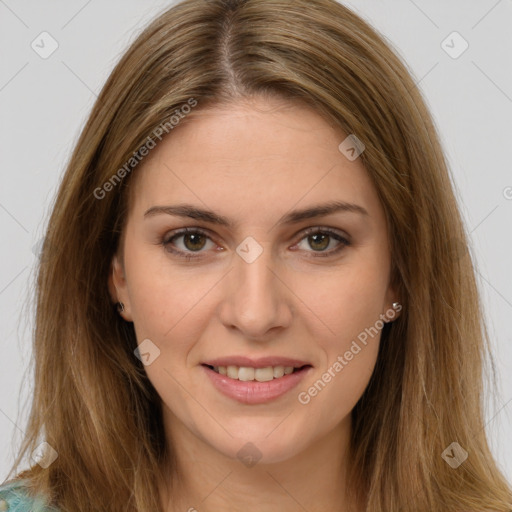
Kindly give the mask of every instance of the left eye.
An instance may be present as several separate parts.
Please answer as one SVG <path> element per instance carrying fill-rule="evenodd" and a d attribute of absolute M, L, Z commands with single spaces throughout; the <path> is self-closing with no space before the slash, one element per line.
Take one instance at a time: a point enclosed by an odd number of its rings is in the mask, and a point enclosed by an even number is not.
<path fill-rule="evenodd" d="M 314 229 L 307 231 L 301 241 L 305 240 L 307 244 L 315 250 L 312 252 L 323 254 L 315 254 L 314 257 L 322 257 L 329 256 L 342 250 L 346 246 L 351 245 L 345 237 L 330 229 L 324 228 L 325 229 L 314 228 Z M 326 250 L 334 239 L 337 243 L 337 246 L 333 249 L 326 251 Z"/>
<path fill-rule="evenodd" d="M 190 259 L 200 257 L 202 255 L 193 253 L 202 253 L 208 241 L 215 246 L 208 234 L 200 229 L 195 228 L 193 229 L 185 229 L 164 238 L 162 244 L 166 250 L 178 256 Z M 303 235 L 299 242 L 294 247 L 298 246 L 305 240 L 313 250 L 312 252 L 322 254 L 315 254 L 314 257 L 322 257 L 329 256 L 342 250 L 345 246 L 349 246 L 350 242 L 343 236 L 337 232 L 327 228 L 312 228 L 303 233 Z M 338 242 L 337 247 L 326 252 L 333 239 Z M 183 248 L 176 248 L 175 240 L 182 239 L 182 244 Z"/>

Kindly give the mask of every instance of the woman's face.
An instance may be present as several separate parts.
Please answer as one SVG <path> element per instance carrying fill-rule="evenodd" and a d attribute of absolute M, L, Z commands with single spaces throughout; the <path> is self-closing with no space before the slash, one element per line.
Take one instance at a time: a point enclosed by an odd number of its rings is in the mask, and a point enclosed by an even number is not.
<path fill-rule="evenodd" d="M 133 322 L 147 375 L 163 401 L 165 426 L 170 437 L 179 441 L 188 437 L 231 458 L 247 456 L 264 462 L 277 462 L 296 456 L 329 434 L 350 429 L 350 413 L 366 387 L 375 366 L 383 318 L 397 299 L 390 287 L 390 256 L 384 211 L 360 158 L 339 149 L 346 136 L 309 108 L 300 105 L 258 98 L 207 111 L 200 111 L 159 143 L 139 169 L 119 256 L 115 256 L 110 286 L 114 298 L 124 303 L 123 318 Z M 353 205 L 321 212 L 335 203 Z M 290 374 L 286 367 L 302 368 Z"/>

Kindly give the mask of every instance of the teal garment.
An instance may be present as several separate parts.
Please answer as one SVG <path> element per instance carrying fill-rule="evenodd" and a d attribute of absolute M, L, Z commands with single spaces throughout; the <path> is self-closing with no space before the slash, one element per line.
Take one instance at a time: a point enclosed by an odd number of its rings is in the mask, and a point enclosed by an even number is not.
<path fill-rule="evenodd" d="M 58 512 L 57 509 L 46 506 L 44 500 L 40 498 L 34 499 L 29 497 L 25 485 L 27 480 L 20 480 L 5 483 L 0 486 L 0 512 Z"/>

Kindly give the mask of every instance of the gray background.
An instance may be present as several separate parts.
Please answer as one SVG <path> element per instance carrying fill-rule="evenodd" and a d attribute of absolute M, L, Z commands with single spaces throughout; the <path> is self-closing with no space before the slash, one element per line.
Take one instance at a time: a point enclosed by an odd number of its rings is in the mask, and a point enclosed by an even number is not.
<path fill-rule="evenodd" d="M 0 245 L 0 482 L 4 479 L 13 458 L 12 436 L 19 440 L 27 414 L 33 385 L 30 373 L 25 373 L 31 358 L 32 301 L 34 273 L 37 251 L 34 247 L 42 237 L 50 205 L 75 142 L 97 95 L 121 53 L 151 18 L 173 3 L 169 1 L 115 0 L 65 0 L 56 1 L 0 0 L 0 225 L 2 241 Z M 384 35 L 408 64 L 425 96 L 441 135 L 450 163 L 462 211 L 469 231 L 494 352 L 499 387 L 496 393 L 489 387 L 486 415 L 486 425 L 492 450 L 508 479 L 512 482 L 512 330 L 509 321 L 512 315 L 512 229 L 511 121 L 512 117 L 512 39 L 509 34 L 512 26 L 512 0 L 413 0 L 345 1 Z M 59 45 L 55 52 L 43 59 L 31 46 L 32 42 L 40 52 L 51 50 L 51 39 L 39 35 L 46 30 Z M 453 59 L 464 47 L 464 39 L 469 46 L 465 52 Z M 463 37 L 451 36 L 455 30 Z"/>

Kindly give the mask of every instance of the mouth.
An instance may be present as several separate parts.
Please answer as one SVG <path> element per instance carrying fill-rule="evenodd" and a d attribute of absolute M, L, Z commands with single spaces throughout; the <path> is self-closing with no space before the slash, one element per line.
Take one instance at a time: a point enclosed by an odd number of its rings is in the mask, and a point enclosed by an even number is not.
<path fill-rule="evenodd" d="M 257 368 L 248 366 L 236 366 L 232 365 L 224 366 L 216 366 L 207 364 L 203 364 L 203 366 L 216 373 L 225 376 L 230 379 L 246 382 L 254 381 L 259 382 L 267 382 L 282 378 L 286 375 L 302 372 L 313 366 L 306 364 L 299 366 L 285 366 L 281 365 L 261 367 Z"/>
<path fill-rule="evenodd" d="M 217 391 L 230 399 L 246 405 L 255 405 L 269 403 L 281 397 L 286 400 L 290 392 L 313 371 L 313 365 L 305 364 L 291 360 L 268 360 L 252 361 L 253 366 L 239 366 L 218 364 L 226 360 L 215 361 L 216 364 L 203 363 L 201 365 L 209 381 Z M 247 360 L 243 361 L 246 365 L 252 362 Z M 276 364 L 280 362 L 288 365 Z M 291 366 L 292 362 L 296 366 Z"/>

